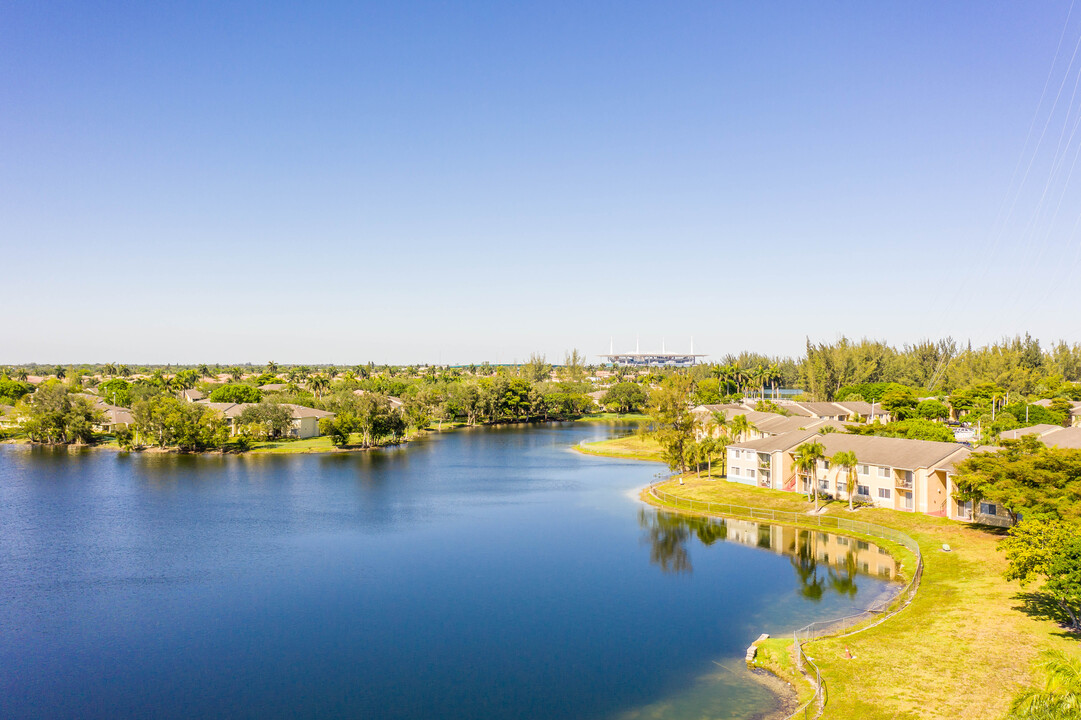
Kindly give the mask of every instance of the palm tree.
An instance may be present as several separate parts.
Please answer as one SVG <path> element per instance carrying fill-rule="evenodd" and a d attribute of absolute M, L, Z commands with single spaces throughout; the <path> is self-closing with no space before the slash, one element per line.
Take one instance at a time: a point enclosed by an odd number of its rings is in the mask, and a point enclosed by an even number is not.
<path fill-rule="evenodd" d="M 756 426 L 748 420 L 746 414 L 741 414 L 733 418 L 729 425 L 731 434 L 739 441 L 743 441 L 746 435 L 749 435 L 749 433 L 758 430 Z"/>
<path fill-rule="evenodd" d="M 13 375 L 14 379 L 22 382 L 26 382 L 29 376 L 27 370 L 24 368 L 20 368 L 15 371 Z"/>
<path fill-rule="evenodd" d="M 58 379 L 64 379 L 66 375 L 66 369 L 59 365 L 54 368 L 54 373 Z"/>
<path fill-rule="evenodd" d="M 326 375 L 320 374 L 316 374 L 311 377 L 308 382 L 308 386 L 317 398 L 321 397 L 322 392 L 328 388 L 330 384 L 330 380 Z"/>
<path fill-rule="evenodd" d="M 1061 650 L 1050 650 L 1042 653 L 1042 659 L 1038 665 L 1045 674 L 1043 686 L 1028 689 L 1020 694 L 1013 702 L 1008 720 L 1039 720 L 1054 718 L 1061 720 L 1078 720 L 1081 716 L 1081 660 L 1071 657 Z"/>
<path fill-rule="evenodd" d="M 853 498 L 856 488 L 856 476 L 855 469 L 859 462 L 856 455 L 853 451 L 839 451 L 832 456 L 831 461 L 834 465 L 841 467 L 845 472 L 846 478 L 846 487 L 849 503 L 849 511 L 853 510 Z"/>
<path fill-rule="evenodd" d="M 815 513 L 819 511 L 818 498 L 817 476 L 818 462 L 826 458 L 823 445 L 816 440 L 799 445 L 796 449 L 794 465 L 798 471 L 810 474 L 811 478 L 810 491 L 813 495 Z M 808 500 L 813 499 L 809 496 Z"/>
<path fill-rule="evenodd" d="M 201 378 L 206 377 L 210 377 L 212 374 L 209 368 L 206 364 L 201 364 L 198 369 L 199 377 Z"/>
<path fill-rule="evenodd" d="M 727 426 L 727 417 L 725 411 L 712 411 L 712 421 L 710 424 L 716 426 L 722 430 L 722 434 Z M 710 435 L 713 436 L 713 431 L 710 427 Z"/>
<path fill-rule="evenodd" d="M 783 379 L 778 366 L 775 364 L 770 364 L 767 369 L 766 378 L 771 388 L 771 399 L 776 399 L 776 386 L 779 381 Z"/>
<path fill-rule="evenodd" d="M 272 361 L 268 361 L 266 365 L 266 372 L 272 374 L 276 374 L 279 366 L 276 362 Z"/>

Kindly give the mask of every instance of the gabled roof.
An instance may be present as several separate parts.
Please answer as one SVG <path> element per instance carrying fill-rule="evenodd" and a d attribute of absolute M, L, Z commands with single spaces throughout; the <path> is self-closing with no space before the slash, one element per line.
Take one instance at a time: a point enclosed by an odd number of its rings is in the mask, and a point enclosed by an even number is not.
<path fill-rule="evenodd" d="M 874 404 L 864 401 L 837 401 L 833 403 L 852 414 L 857 414 L 863 416 L 869 415 L 878 416 L 885 416 L 889 414 L 884 410 L 880 404 Z"/>
<path fill-rule="evenodd" d="M 206 394 L 199 390 L 195 389 L 187 389 L 182 391 L 181 396 L 186 400 L 193 402 L 206 398 Z"/>
<path fill-rule="evenodd" d="M 791 432 L 769 436 L 745 442 L 731 444 L 727 447 L 734 448 L 749 449 L 761 452 L 769 452 L 786 451 L 796 447 L 809 439 L 820 437 L 816 430 L 799 430 Z"/>
<path fill-rule="evenodd" d="M 911 470 L 935 467 L 960 449 L 968 449 L 960 443 L 915 440 L 901 438 L 833 433 L 821 436 L 820 442 L 824 445 L 828 457 L 839 451 L 851 451 L 855 453 L 860 463 L 878 465 Z"/>
<path fill-rule="evenodd" d="M 1040 439 L 1048 447 L 1052 447 L 1060 449 L 1081 449 L 1081 427 L 1071 427 L 1069 428 L 1060 428 L 1041 437 Z"/>
<path fill-rule="evenodd" d="M 832 402 L 803 402 L 793 401 L 790 405 L 785 403 L 784 408 L 791 410 L 793 406 L 800 408 L 813 416 L 818 417 L 846 416 L 851 413 L 846 409 Z"/>
<path fill-rule="evenodd" d="M 1016 440 L 1025 435 L 1034 435 L 1043 436 L 1063 429 L 1062 426 L 1049 424 L 1037 424 L 1031 426 L 1000 432 L 1000 439 Z"/>
<path fill-rule="evenodd" d="M 318 409 L 292 404 L 285 403 L 281 405 L 291 410 L 293 419 L 298 419 L 306 417 L 323 418 L 334 417 L 335 413 Z"/>

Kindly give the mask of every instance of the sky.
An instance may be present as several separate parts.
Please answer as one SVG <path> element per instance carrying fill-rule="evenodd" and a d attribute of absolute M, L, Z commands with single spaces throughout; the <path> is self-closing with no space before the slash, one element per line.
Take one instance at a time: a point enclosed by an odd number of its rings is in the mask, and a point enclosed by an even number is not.
<path fill-rule="evenodd" d="M 0 363 L 452 363 L 525 361 L 534 351 L 558 362 L 573 347 L 591 356 L 614 349 L 690 350 L 718 357 L 743 350 L 799 356 L 806 342 L 868 337 L 898 344 L 949 336 L 978 345 L 1026 331 L 1045 341 L 1081 342 L 1081 177 L 1072 177 L 1081 141 L 1081 6 L 1065 2 L 405 2 L 36 2 L 0 2 L 0 281 L 4 308 Z"/>

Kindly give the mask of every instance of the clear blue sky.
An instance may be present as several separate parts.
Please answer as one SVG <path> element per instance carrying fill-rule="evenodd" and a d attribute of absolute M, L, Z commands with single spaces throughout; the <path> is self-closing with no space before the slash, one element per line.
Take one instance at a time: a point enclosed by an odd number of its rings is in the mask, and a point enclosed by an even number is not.
<path fill-rule="evenodd" d="M 1081 177 L 1071 177 L 1079 146 L 1081 9 L 1066 2 L 791 2 L 561 3 L 534 3 L 7 2 L 0 5 L 0 238 L 5 309 L 0 362 L 508 362 L 538 351 L 558 360 L 572 346 L 592 354 L 633 346 L 687 348 L 718 355 L 742 349 L 798 355 L 805 341 L 868 336 L 899 343 L 948 334 L 979 343 L 1026 330 L 1045 340 L 1079 341 Z"/>

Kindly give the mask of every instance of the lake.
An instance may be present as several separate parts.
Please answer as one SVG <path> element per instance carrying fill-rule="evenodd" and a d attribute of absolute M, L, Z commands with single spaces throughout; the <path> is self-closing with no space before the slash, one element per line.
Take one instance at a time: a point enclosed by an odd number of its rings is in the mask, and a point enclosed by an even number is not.
<path fill-rule="evenodd" d="M 405 446 L 363 453 L 283 456 L 182 456 L 0 446 L 0 716 L 7 718 L 518 718 L 747 718 L 775 707 L 777 700 L 742 666 L 745 649 L 761 632 L 780 634 L 812 621 L 851 613 L 896 590 L 893 560 L 876 548 L 835 536 L 738 521 L 705 521 L 659 513 L 636 498 L 662 466 L 581 455 L 572 446 L 627 430 L 617 425 L 572 423 L 455 431 L 421 439 Z"/>

